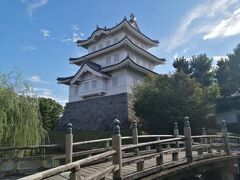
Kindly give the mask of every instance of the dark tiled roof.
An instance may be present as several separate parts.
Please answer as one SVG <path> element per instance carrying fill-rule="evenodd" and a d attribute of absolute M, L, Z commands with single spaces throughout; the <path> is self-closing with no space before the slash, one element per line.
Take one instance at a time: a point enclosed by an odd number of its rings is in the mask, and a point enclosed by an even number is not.
<path fill-rule="evenodd" d="M 83 58 L 93 54 L 97 53 L 101 51 L 109 48 L 121 43 L 122 42 L 127 39 L 132 45 L 148 54 L 154 57 L 155 58 L 156 58 L 161 61 L 167 61 L 163 58 L 159 58 L 152 54 L 142 48 L 138 46 L 134 43 L 127 37 L 124 37 L 122 40 L 116 43 L 104 48 L 98 50 L 91 53 L 85 55 L 81 57 L 75 58 L 71 58 L 68 60 L 73 62 L 81 58 Z"/>
<path fill-rule="evenodd" d="M 132 60 L 128 55 L 127 57 L 120 62 L 119 63 L 107 66 L 106 66 L 100 69 L 102 70 L 113 67 L 117 66 L 123 63 L 128 60 L 136 66 L 149 72 L 154 74 L 159 75 L 159 74 L 144 67 L 139 65 Z"/>
<path fill-rule="evenodd" d="M 109 68 L 116 67 L 119 65 L 123 64 L 124 62 L 128 60 L 133 64 L 139 68 L 144 70 L 150 73 L 157 75 L 159 75 L 159 74 L 144 67 L 139 65 L 132 60 L 128 55 L 127 57 L 120 62 L 116 64 L 111 64 L 113 65 L 106 66 L 102 68 L 101 67 L 100 65 L 93 62 L 87 61 L 89 62 L 84 62 L 80 69 L 75 74 L 74 76 L 59 78 L 56 79 L 61 83 L 60 81 L 68 80 L 69 81 L 62 83 L 65 84 L 69 85 L 71 80 L 77 75 L 83 66 L 85 64 L 86 64 L 93 69 L 98 72 L 103 74 L 108 75 L 101 70 L 105 70 Z"/>
<path fill-rule="evenodd" d="M 86 63 L 89 67 L 98 72 L 103 74 L 105 74 L 100 71 L 101 67 L 102 66 L 98 64 L 90 61 L 85 61 L 79 69 L 75 74 L 75 75 L 67 77 L 59 77 L 58 76 L 57 81 L 61 82 L 59 81 L 67 81 L 67 82 L 63 84 L 70 84 L 70 82 L 79 72 Z"/>
<path fill-rule="evenodd" d="M 139 29 L 137 29 L 131 25 L 131 21 L 132 21 L 130 18 L 129 22 L 126 17 L 120 22 L 120 23 L 115 26 L 111 28 L 102 28 L 98 27 L 91 35 L 88 39 L 84 40 L 77 40 L 77 43 L 80 43 L 85 42 L 92 38 L 95 32 L 100 31 L 98 30 L 106 31 L 110 31 L 115 28 L 121 25 L 122 23 L 127 22 L 130 26 L 131 27 L 137 32 L 144 36 L 146 38 L 154 43 L 159 43 L 159 42 L 158 40 L 154 40 L 145 35 L 146 34 L 141 33 Z"/>
<path fill-rule="evenodd" d="M 71 79 L 75 76 L 71 76 L 67 77 L 59 77 L 58 76 L 57 81 L 62 81 L 70 79 Z"/>

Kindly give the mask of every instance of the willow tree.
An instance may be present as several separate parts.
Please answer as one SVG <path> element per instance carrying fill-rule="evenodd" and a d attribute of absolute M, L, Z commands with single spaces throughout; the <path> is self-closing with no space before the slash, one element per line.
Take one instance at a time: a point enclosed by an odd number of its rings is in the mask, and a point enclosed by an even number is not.
<path fill-rule="evenodd" d="M 22 79 L 21 75 L 17 71 L 9 74 L 0 73 L 0 134 L 0 146 L 22 146 L 40 144 L 43 139 L 45 133 L 41 123 L 39 109 L 38 105 L 37 98 L 32 98 L 32 91 L 28 83 Z"/>

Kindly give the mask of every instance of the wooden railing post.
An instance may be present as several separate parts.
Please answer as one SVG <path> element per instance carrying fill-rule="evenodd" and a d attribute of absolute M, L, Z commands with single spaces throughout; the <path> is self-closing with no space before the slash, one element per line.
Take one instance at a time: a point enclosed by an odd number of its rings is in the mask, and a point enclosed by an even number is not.
<path fill-rule="evenodd" d="M 174 124 L 174 137 L 177 138 L 179 137 L 179 134 L 178 125 L 176 121 Z M 173 154 L 172 152 L 172 159 L 173 161 L 177 161 L 178 159 L 178 152 L 174 152 Z M 176 143 L 175 147 L 178 148 L 179 148 L 179 143 L 177 140 Z"/>
<path fill-rule="evenodd" d="M 112 149 L 116 151 L 116 154 L 113 155 L 113 159 L 112 160 L 114 165 L 119 165 L 119 169 L 113 173 L 113 179 L 116 180 L 121 180 L 122 178 L 122 150 L 121 148 L 122 144 L 121 139 L 120 128 L 119 124 L 120 124 L 119 120 L 115 119 L 113 122 L 113 126 L 112 139 Z"/>
<path fill-rule="evenodd" d="M 198 155 L 202 155 L 203 153 L 204 150 L 205 152 L 205 148 L 200 148 L 197 150 L 198 154 Z M 200 138 L 200 144 L 207 144 L 206 139 L 207 138 Z M 202 131 L 201 132 L 202 136 L 206 136 L 206 132 L 205 127 L 202 127 Z"/>
<path fill-rule="evenodd" d="M 209 147 L 207 149 L 208 153 L 212 153 L 213 152 L 212 145 L 212 139 L 213 138 L 209 137 L 207 139 Z"/>
<path fill-rule="evenodd" d="M 225 145 L 225 151 L 228 156 L 230 154 L 230 150 L 229 141 L 228 132 L 226 122 L 224 119 L 222 122 L 222 129 L 223 141 Z"/>
<path fill-rule="evenodd" d="M 72 125 L 73 124 L 69 123 L 67 125 L 67 130 L 65 140 L 65 155 L 66 153 L 65 163 L 68 164 L 66 163 L 70 163 L 72 162 L 72 158 L 73 144 L 72 146 L 73 142 L 73 138 L 72 129 Z"/>
<path fill-rule="evenodd" d="M 190 118 L 186 116 L 184 119 L 184 133 L 185 141 L 186 153 L 186 157 L 188 162 L 192 162 L 193 161 L 192 154 L 192 142 L 191 133 L 191 129 L 189 119 Z"/>
<path fill-rule="evenodd" d="M 75 168 L 71 170 L 70 176 L 70 180 L 81 180 L 80 171 L 80 166 L 79 166 L 75 167 Z"/>
<path fill-rule="evenodd" d="M 162 150 L 162 146 L 159 142 L 156 146 L 156 152 L 160 154 L 158 155 L 160 156 L 156 157 L 156 164 L 158 165 L 162 165 L 163 163 L 163 157 Z M 160 137 L 158 137 L 157 140 L 160 140 Z"/>
<path fill-rule="evenodd" d="M 201 138 L 201 144 L 207 144 L 207 139 L 205 138 Z M 205 136 L 206 136 L 206 131 L 205 127 L 202 127 L 202 135 Z"/>
<path fill-rule="evenodd" d="M 131 125 L 132 130 L 133 144 L 138 144 L 138 135 L 137 122 L 134 120 L 132 123 L 132 127 Z M 139 155 L 138 149 L 137 147 L 134 151 L 134 155 L 137 156 Z"/>

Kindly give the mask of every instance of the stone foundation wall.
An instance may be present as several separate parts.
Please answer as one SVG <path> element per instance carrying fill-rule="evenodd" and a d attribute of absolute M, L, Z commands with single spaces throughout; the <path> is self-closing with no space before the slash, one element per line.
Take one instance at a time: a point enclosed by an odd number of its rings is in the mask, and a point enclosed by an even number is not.
<path fill-rule="evenodd" d="M 91 130 L 89 131 L 98 130 L 111 130 L 112 126 L 112 121 L 116 118 L 120 120 L 121 124 L 121 128 L 125 129 L 129 129 L 129 121 L 136 119 L 135 113 L 133 110 L 133 96 L 126 93 L 115 95 L 96 98 L 86 100 L 82 101 L 67 103 L 65 109 L 64 113 L 58 125 L 57 129 L 64 129 L 66 123 L 71 122 L 73 125 L 73 129 L 82 130 Z"/>

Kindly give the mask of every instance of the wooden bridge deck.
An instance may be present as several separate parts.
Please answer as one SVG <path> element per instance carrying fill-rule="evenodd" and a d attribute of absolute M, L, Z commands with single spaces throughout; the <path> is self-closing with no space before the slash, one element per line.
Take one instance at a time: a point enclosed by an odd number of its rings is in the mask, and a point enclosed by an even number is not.
<path fill-rule="evenodd" d="M 105 162 L 92 165 L 81 168 L 81 178 L 83 179 L 87 179 L 92 175 L 97 174 L 95 173 L 101 172 L 112 164 L 111 160 L 107 162 Z M 126 176 L 137 172 L 137 168 L 135 163 L 127 166 L 124 166 L 122 170 L 123 170 L 123 176 L 126 177 Z M 156 159 L 154 158 L 147 160 L 144 161 L 144 170 L 146 170 L 156 166 Z M 47 179 L 52 180 L 63 180 L 70 179 L 69 174 L 70 176 L 70 172 L 66 172 L 59 175 L 49 178 Z M 169 154 L 163 156 L 163 166 L 164 164 L 173 163 L 171 154 Z M 185 157 L 185 152 L 180 152 L 179 155 L 179 161 L 183 160 L 184 161 L 182 162 L 187 161 Z M 112 174 L 110 174 L 105 177 L 106 180 L 111 180 L 112 178 Z M 136 157 L 131 157 L 129 158 L 125 158 L 123 161 L 123 163 L 128 160 L 135 158 Z M 193 155 L 197 155 L 197 152 L 195 151 L 194 150 Z"/>

